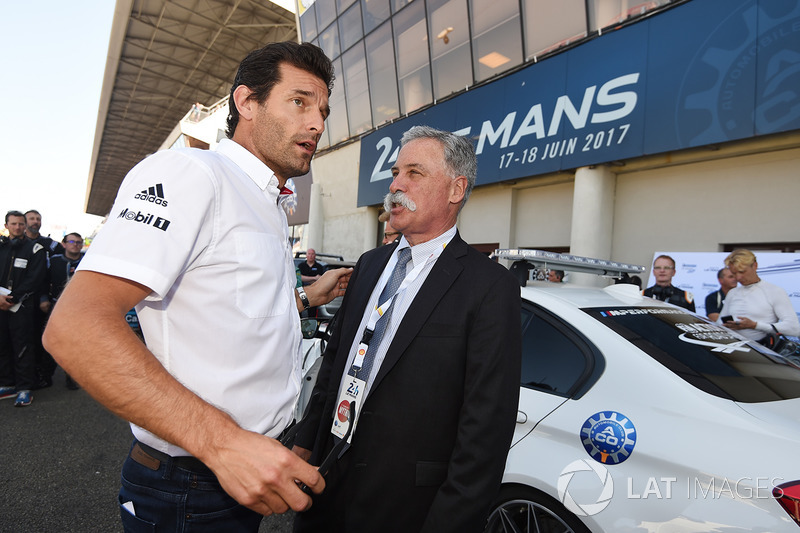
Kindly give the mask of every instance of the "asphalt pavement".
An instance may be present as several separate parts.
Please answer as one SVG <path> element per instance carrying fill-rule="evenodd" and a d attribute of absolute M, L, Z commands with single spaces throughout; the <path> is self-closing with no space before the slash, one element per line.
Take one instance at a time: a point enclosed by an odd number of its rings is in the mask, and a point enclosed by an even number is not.
<path fill-rule="evenodd" d="M 0 533 L 99 532 L 105 533 L 122 532 L 117 497 L 121 465 L 133 441 L 128 424 L 98 404 L 83 390 L 72 391 L 66 388 L 64 373 L 58 368 L 52 387 L 35 391 L 33 403 L 26 407 L 14 408 L 13 398 L 0 401 Z M 269 532 L 287 533 L 291 531 L 292 514 L 267 517 L 262 522 L 260 533 Z"/>

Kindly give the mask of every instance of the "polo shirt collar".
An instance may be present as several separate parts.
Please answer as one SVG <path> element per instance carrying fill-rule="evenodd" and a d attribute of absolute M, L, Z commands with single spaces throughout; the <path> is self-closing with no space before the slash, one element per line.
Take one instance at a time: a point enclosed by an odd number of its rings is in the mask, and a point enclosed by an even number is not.
<path fill-rule="evenodd" d="M 222 138 L 216 148 L 216 151 L 224 155 L 230 159 L 245 172 L 250 179 L 263 191 L 276 199 L 280 192 L 278 179 L 270 168 L 244 147 L 229 138 Z"/>

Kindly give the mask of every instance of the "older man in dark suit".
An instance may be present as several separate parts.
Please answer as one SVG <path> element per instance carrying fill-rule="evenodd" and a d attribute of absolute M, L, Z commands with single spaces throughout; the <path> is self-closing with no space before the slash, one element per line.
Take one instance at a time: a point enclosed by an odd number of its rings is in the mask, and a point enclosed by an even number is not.
<path fill-rule="evenodd" d="M 507 270 L 464 243 L 456 228 L 457 217 L 475 182 L 476 160 L 472 144 L 465 138 L 419 125 L 404 134 L 386 203 L 391 225 L 403 234 L 398 242 L 364 253 L 356 266 L 314 390 L 308 413 L 297 436 L 295 451 L 318 466 L 333 452 L 338 458 L 328 473 L 325 493 L 315 496 L 311 509 L 296 516 L 296 532 L 482 532 L 491 502 L 498 492 L 516 418 L 520 373 L 520 295 L 517 281 Z M 338 446 L 352 422 L 351 444 Z"/>

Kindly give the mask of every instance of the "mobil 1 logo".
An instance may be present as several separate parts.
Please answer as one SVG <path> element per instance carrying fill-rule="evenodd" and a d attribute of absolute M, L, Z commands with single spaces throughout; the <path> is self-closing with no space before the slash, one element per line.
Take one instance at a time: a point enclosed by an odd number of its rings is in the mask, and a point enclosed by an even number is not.
<path fill-rule="evenodd" d="M 137 222 L 152 226 L 163 231 L 167 231 L 168 226 L 170 225 L 170 221 L 161 217 L 156 217 L 150 213 L 144 214 L 139 211 L 132 210 L 125 208 L 118 216 L 118 218 L 122 218 L 130 221 Z"/>

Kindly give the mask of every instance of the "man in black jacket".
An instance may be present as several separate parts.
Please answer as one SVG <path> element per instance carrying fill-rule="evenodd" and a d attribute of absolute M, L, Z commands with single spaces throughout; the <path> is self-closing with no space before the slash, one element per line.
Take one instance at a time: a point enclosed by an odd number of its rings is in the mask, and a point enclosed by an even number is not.
<path fill-rule="evenodd" d="M 42 286 L 36 297 L 39 303 L 39 308 L 34 311 L 35 328 L 37 332 L 35 340 L 36 344 L 36 366 L 37 382 L 34 388 L 38 389 L 52 386 L 52 378 L 57 366 L 51 355 L 43 348 L 41 339 L 49 314 L 49 303 L 48 292 L 50 283 L 49 276 L 50 260 L 52 256 L 65 253 L 65 247 L 59 242 L 50 237 L 41 234 L 42 216 L 38 210 L 32 209 L 25 212 L 25 220 L 26 224 L 25 233 L 27 238 L 43 246 L 46 253 L 46 264 L 45 275 L 42 281 Z"/>
<path fill-rule="evenodd" d="M 46 266 L 46 252 L 42 245 L 25 236 L 25 215 L 18 211 L 9 211 L 5 217 L 5 226 L 10 235 L 0 241 L 0 303 L 0 398 L 16 395 L 15 406 L 28 406 L 32 400 L 31 390 L 36 384 L 36 343 L 35 312 L 39 304 L 36 296 L 41 289 L 45 278 Z"/>
<path fill-rule="evenodd" d="M 694 313 L 695 307 L 693 296 L 691 292 L 680 289 L 672 285 L 672 279 L 676 272 L 676 265 L 674 259 L 667 255 L 660 255 L 654 260 L 653 271 L 656 284 L 644 290 L 643 295 L 682 307 Z"/>
<path fill-rule="evenodd" d="M 296 516 L 295 532 L 467 533 L 483 531 L 491 503 L 499 489 L 516 421 L 521 367 L 520 296 L 518 280 L 505 269 L 468 245 L 458 234 L 455 221 L 476 179 L 476 159 L 469 139 L 418 125 L 404 134 L 386 204 L 392 226 L 403 234 L 396 243 L 365 252 L 356 265 L 329 342 L 309 406 L 295 442 L 295 452 L 319 466 L 331 452 L 336 460 L 327 475 L 325 492 L 315 496 L 312 508 Z M 355 417 L 350 447 L 339 454 L 338 447 Z"/>
<path fill-rule="evenodd" d="M 75 232 L 67 234 L 62 241 L 66 252 L 62 254 L 51 255 L 49 265 L 49 290 L 47 302 L 39 305 L 45 313 L 49 314 L 51 308 L 57 301 L 67 284 L 74 274 L 83 256 L 81 252 L 84 244 L 82 236 Z M 66 386 L 71 390 L 77 390 L 79 387 L 69 374 L 66 374 Z M 44 352 L 51 360 L 53 357 Z"/>

